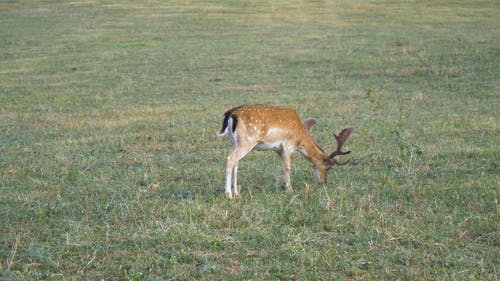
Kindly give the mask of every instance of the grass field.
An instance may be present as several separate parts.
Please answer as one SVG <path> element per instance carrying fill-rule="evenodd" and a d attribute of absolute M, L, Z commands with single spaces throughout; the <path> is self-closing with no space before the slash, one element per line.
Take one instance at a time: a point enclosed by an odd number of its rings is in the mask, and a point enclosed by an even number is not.
<path fill-rule="evenodd" d="M 500 117 L 500 5 L 498 1 L 264 1 L 216 0 L 126 1 L 0 1 L 0 280 L 499 280 L 500 253 L 499 207 Z M 348 142 L 350 165 L 333 169 L 327 191 L 317 185 L 305 159 L 295 153 L 292 160 L 292 192 L 281 191 L 282 167 L 278 155 L 268 152 L 253 152 L 240 162 L 241 197 L 230 202 L 223 194 L 225 161 L 231 146 L 228 139 L 216 137 L 224 110 L 247 102 L 294 107 L 302 118 L 313 117 L 319 119 L 312 136 L 328 151 L 334 150 L 333 133 L 348 125 L 358 129 Z"/>

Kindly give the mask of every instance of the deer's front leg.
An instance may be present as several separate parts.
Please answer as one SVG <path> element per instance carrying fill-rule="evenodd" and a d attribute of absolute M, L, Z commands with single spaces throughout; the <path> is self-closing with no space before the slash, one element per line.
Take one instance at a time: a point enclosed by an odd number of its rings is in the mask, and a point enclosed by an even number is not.
<path fill-rule="evenodd" d="M 291 152 L 285 149 L 279 152 L 279 153 L 283 161 L 284 174 L 285 188 L 287 191 L 291 191 L 292 190 L 290 176 L 290 170 L 291 164 L 290 166 L 291 158 Z"/>

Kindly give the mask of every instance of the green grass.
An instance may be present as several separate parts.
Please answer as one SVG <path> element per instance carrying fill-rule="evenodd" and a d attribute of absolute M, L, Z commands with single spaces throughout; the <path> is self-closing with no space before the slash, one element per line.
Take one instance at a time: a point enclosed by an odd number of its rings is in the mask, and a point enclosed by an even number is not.
<path fill-rule="evenodd" d="M 350 280 L 498 280 L 500 259 L 499 200 L 500 119 L 499 110 L 500 7 L 497 1 L 171 1 L 1 1 L 0 11 L 0 280 Z M 223 111 L 244 103 L 262 103 L 294 107 L 302 118 L 313 117 L 319 119 L 312 136 L 327 150 L 334 149 L 333 133 L 348 125 L 358 129 L 349 141 L 351 164 L 331 171 L 327 192 L 315 183 L 306 161 L 297 154 L 292 158 L 292 193 L 281 191 L 282 167 L 275 153 L 253 152 L 240 162 L 241 197 L 230 202 L 223 195 L 225 159 L 230 151 L 230 141 L 216 137 Z"/>

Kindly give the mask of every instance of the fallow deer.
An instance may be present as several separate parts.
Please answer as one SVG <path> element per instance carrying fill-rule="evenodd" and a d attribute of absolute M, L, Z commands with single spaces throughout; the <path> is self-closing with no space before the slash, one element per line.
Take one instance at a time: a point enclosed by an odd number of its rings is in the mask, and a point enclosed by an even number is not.
<path fill-rule="evenodd" d="M 290 165 L 291 153 L 297 150 L 309 161 L 316 177 L 321 184 L 326 185 L 327 181 L 327 172 L 335 165 L 345 165 L 348 161 L 341 163 L 336 160 L 335 156 L 349 154 L 350 151 L 342 151 L 342 146 L 355 129 L 350 127 L 343 129 L 338 136 L 334 134 L 337 145 L 336 150 L 330 154 L 326 154 L 310 136 L 310 129 L 317 121 L 311 118 L 306 120 L 302 123 L 296 111 L 290 108 L 278 107 L 263 105 L 242 105 L 226 111 L 223 116 L 222 128 L 217 136 L 223 136 L 227 134 L 233 145 L 233 150 L 227 158 L 225 194 L 230 198 L 239 195 L 237 184 L 238 161 L 252 150 L 274 150 L 280 155 L 284 164 L 284 177 L 286 190 L 291 190 L 290 173 Z"/>

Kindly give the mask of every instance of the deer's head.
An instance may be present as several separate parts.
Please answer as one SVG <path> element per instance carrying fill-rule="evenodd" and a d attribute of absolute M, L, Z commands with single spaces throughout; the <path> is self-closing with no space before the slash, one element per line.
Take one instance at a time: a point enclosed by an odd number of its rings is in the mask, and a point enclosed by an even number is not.
<path fill-rule="evenodd" d="M 327 183 L 327 179 L 328 171 L 336 165 L 346 165 L 350 161 L 340 162 L 334 157 L 348 154 L 352 151 L 344 151 L 342 150 L 345 143 L 349 137 L 354 131 L 354 128 L 349 127 L 342 130 L 339 135 L 333 134 L 334 138 L 336 142 L 336 150 L 329 155 L 323 154 L 323 161 L 316 164 L 312 161 L 312 167 L 313 171 L 317 178 L 320 183 L 325 184 Z M 311 126 L 316 122 L 308 119 L 304 124 L 304 125 L 309 132 Z"/>

